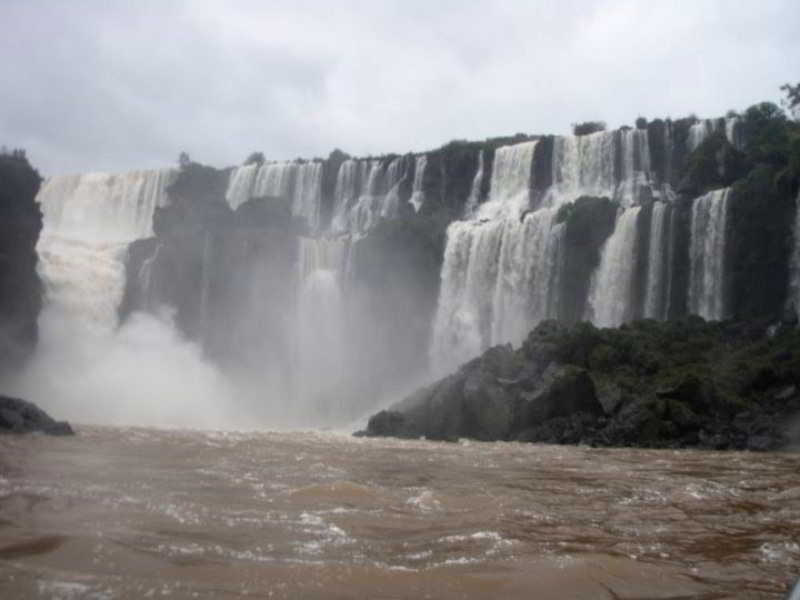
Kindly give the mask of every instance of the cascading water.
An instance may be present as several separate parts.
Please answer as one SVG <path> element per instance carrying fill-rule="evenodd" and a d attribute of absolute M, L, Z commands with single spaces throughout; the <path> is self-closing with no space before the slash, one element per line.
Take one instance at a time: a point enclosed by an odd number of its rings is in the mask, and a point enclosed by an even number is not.
<path fill-rule="evenodd" d="M 663 202 L 655 202 L 652 207 L 650 222 L 650 235 L 647 264 L 647 275 L 643 315 L 646 318 L 661 320 L 666 319 L 668 282 L 670 278 L 669 273 L 669 254 L 670 226 L 672 210 L 670 205 Z"/>
<path fill-rule="evenodd" d="M 728 118 L 706 119 L 699 120 L 690 127 L 687 141 L 688 149 L 690 152 L 695 150 L 708 137 L 720 130 L 724 131 L 726 138 L 730 144 L 737 148 L 741 148 L 741 141 L 738 134 L 738 129 L 739 117 L 726 117 Z"/>
<path fill-rule="evenodd" d="M 125 286 L 124 256 L 129 242 L 152 235 L 152 222 L 155 208 L 166 203 L 165 189 L 175 176 L 175 170 L 165 170 L 139 171 L 122 175 L 94 174 L 55 177 L 46 181 L 37 198 L 43 212 L 43 229 L 37 247 L 40 259 L 40 273 L 45 283 L 48 302 L 89 326 L 106 331 L 113 329 L 117 322 L 117 311 Z"/>
<path fill-rule="evenodd" d="M 464 214 L 464 218 L 468 219 L 473 216 L 477 209 L 481 199 L 481 190 L 484 174 L 484 151 L 481 149 L 478 159 L 478 166 L 471 185 L 470 194 L 465 205 Z"/>
<path fill-rule="evenodd" d="M 725 267 L 726 235 L 729 187 L 712 191 L 694 200 L 692 207 L 690 241 L 690 275 L 688 295 L 688 308 L 690 313 L 699 315 L 708 320 L 719 320 L 726 317 L 725 282 L 726 278 Z"/>
<path fill-rule="evenodd" d="M 650 163 L 648 135 L 646 130 L 631 129 L 596 133 L 579 136 L 556 137 L 554 142 L 553 161 L 553 184 L 545 195 L 544 205 L 555 206 L 572 201 L 582 196 L 609 197 L 625 207 L 631 206 L 638 201 L 643 188 L 650 186 Z"/>
<path fill-rule="evenodd" d="M 511 341 L 519 344 L 534 323 L 554 315 L 562 225 L 555 225 L 556 208 L 547 208 L 528 213 L 533 159 L 537 141 L 498 148 L 495 154 L 489 199 L 470 220 L 453 222 L 448 228 L 440 295 L 434 327 L 431 352 L 432 367 L 436 373 L 443 373 L 474 356 L 491 345 Z"/>
<path fill-rule="evenodd" d="M 793 230 L 793 247 L 790 262 L 790 272 L 789 291 L 787 303 L 787 307 L 800 317 L 800 190 L 795 201 L 795 218 Z"/>
<path fill-rule="evenodd" d="M 595 324 L 602 327 L 615 327 L 631 318 L 632 299 L 637 237 L 637 224 L 641 206 L 627 208 L 617 216 L 614 232 L 606 241 L 601 252 L 601 261 L 591 280 L 587 316 Z"/>
<path fill-rule="evenodd" d="M 40 273 L 46 289 L 45 307 L 40 318 L 40 339 L 36 354 L 24 373 L 20 373 L 17 392 L 68 418 L 81 422 L 198 426 L 213 426 L 226 421 L 224 404 L 230 393 L 226 381 L 203 358 L 199 347 L 180 338 L 168 317 L 136 313 L 119 329 L 117 311 L 124 292 L 126 251 L 131 241 L 151 236 L 154 209 L 167 203 L 166 189 L 177 173 L 172 169 L 115 174 L 106 174 L 54 177 L 45 183 L 37 198 L 43 212 L 44 227 L 37 246 Z M 138 276 L 148 277 L 148 265 Z"/>
<path fill-rule="evenodd" d="M 321 162 L 310 162 L 297 166 L 296 172 L 292 206 L 292 214 L 299 217 L 304 218 L 309 227 L 312 231 L 318 229 L 320 224 L 321 194 L 321 189 L 323 166 Z"/>
<path fill-rule="evenodd" d="M 259 164 L 251 164 L 235 168 L 231 171 L 228 186 L 226 191 L 225 198 L 230 207 L 234 210 L 247 201 L 253 196 L 254 183 L 259 170 Z"/>
<path fill-rule="evenodd" d="M 343 283 L 346 275 L 350 242 L 346 237 L 334 238 L 301 238 L 299 243 L 297 312 L 295 316 L 297 340 L 295 390 L 298 401 L 293 409 L 297 411 L 296 417 L 323 419 L 341 415 L 342 406 L 337 401 L 344 394 L 349 375 L 348 352 L 346 345 L 346 319 Z"/>
<path fill-rule="evenodd" d="M 230 207 L 234 210 L 252 198 L 265 197 L 287 198 L 291 203 L 292 214 L 305 220 L 311 230 L 318 229 L 320 216 L 322 172 L 322 163 L 315 161 L 310 162 L 283 162 L 246 165 L 232 169 L 225 197 Z"/>
<path fill-rule="evenodd" d="M 406 157 L 397 157 L 388 162 L 380 159 L 362 160 L 346 160 L 340 167 L 337 178 L 334 203 L 334 212 L 331 228 L 332 232 L 360 234 L 365 232 L 373 226 L 381 219 L 395 217 L 398 213 L 400 201 L 400 188 L 407 175 Z"/>
<path fill-rule="evenodd" d="M 427 155 L 424 154 L 417 157 L 415 163 L 414 177 L 410 202 L 417 213 L 419 211 L 425 200 L 425 195 L 423 185 L 425 172 L 428 160 Z"/>

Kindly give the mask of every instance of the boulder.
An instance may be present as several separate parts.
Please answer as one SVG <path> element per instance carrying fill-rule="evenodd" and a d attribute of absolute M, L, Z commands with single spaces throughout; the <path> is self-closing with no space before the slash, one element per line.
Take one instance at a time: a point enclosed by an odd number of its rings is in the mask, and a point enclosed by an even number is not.
<path fill-rule="evenodd" d="M 41 432 L 52 435 L 73 435 L 74 431 L 68 423 L 63 421 L 56 421 L 46 413 L 34 404 L 23 400 L 4 396 L 0 396 L 0 433 L 20 433 Z"/>
<path fill-rule="evenodd" d="M 545 370 L 536 389 L 531 392 L 524 392 L 520 395 L 522 400 L 520 426 L 529 427 L 556 417 L 568 417 L 575 413 L 581 412 L 596 416 L 603 416 L 603 408 L 597 397 L 593 380 L 585 369 L 576 366 L 552 363 Z"/>

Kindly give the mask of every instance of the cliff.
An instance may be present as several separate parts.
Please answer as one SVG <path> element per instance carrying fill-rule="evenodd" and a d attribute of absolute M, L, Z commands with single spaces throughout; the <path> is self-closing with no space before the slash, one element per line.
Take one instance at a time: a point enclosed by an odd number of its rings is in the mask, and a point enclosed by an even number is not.
<path fill-rule="evenodd" d="M 38 338 L 37 321 L 42 304 L 42 285 L 36 270 L 37 260 L 36 245 L 42 226 L 42 214 L 35 200 L 41 181 L 39 174 L 29 163 L 23 151 L 14 151 L 10 153 L 0 153 L 0 371 L 15 370 L 32 353 Z"/>

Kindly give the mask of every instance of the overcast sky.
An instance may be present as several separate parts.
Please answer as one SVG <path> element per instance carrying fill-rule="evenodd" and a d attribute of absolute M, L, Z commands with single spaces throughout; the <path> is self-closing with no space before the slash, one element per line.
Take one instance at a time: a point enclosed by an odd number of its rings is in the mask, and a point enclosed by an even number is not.
<path fill-rule="evenodd" d="M 779 85 L 800 79 L 800 4 L 797 0 L 721 1 L 586 0 L 470 2 L 466 0 L 331 1 L 55 0 L 0 0 L 0 145 L 26 148 L 33 163 L 46 175 L 86 171 L 119 171 L 173 164 L 183 149 L 198 161 L 221 166 L 239 163 L 254 149 L 273 159 L 323 156 L 336 146 L 356 155 L 426 150 L 456 138 L 473 139 L 515 133 L 567 133 L 571 122 L 598 118 L 614 126 L 632 122 L 638 116 L 717 116 L 762 100 L 780 100 Z"/>

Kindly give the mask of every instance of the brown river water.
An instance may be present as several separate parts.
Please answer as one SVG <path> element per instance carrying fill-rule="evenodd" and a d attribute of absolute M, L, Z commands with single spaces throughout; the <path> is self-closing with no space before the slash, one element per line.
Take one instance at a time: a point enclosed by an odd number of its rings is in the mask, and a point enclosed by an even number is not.
<path fill-rule="evenodd" d="M 0 436 L 0 598 L 106 599 L 129 598 L 412 598 L 655 599 L 782 598 L 800 573 L 800 455 L 611 449 L 467 442 L 457 444 L 356 438 L 334 433 L 256 433 L 175 431 L 135 428 L 82 427 L 74 438 Z"/>

